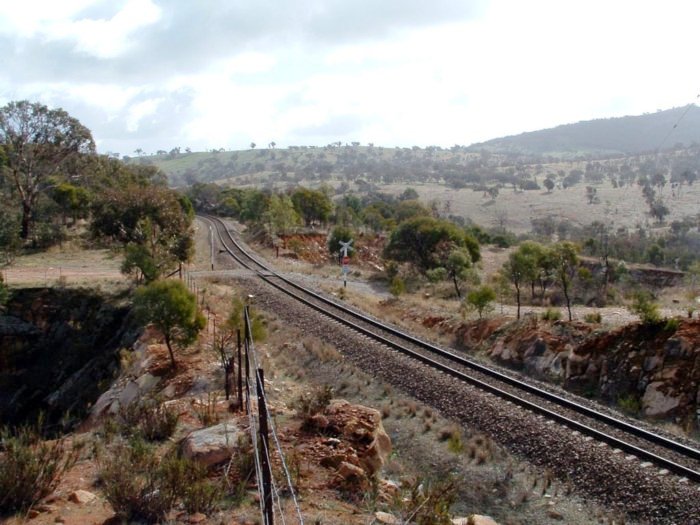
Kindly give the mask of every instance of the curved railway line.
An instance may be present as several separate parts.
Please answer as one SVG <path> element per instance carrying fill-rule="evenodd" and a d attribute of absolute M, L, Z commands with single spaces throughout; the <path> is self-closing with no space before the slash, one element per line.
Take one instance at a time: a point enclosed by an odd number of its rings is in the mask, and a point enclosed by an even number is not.
<path fill-rule="evenodd" d="M 696 483 L 700 483 L 700 450 L 650 431 L 571 399 L 533 385 L 482 364 L 429 343 L 336 302 L 287 279 L 274 271 L 248 252 L 238 243 L 222 220 L 212 216 L 200 215 L 201 219 L 213 226 L 221 246 L 239 265 L 250 271 L 275 288 L 307 306 L 373 340 L 457 379 L 467 383 L 603 443 Z"/>

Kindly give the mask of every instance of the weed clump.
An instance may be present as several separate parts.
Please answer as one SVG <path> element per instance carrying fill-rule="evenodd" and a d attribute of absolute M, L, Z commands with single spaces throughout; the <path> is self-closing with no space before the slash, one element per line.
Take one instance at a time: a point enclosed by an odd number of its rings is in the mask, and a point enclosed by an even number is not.
<path fill-rule="evenodd" d="M 8 514 L 25 510 L 53 491 L 57 486 L 62 475 L 74 465 L 78 455 L 77 449 L 68 450 L 65 441 L 61 439 L 49 443 L 42 441 L 37 427 L 25 426 L 12 430 L 8 427 L 0 428 L 0 491 L 0 515 Z"/>
<path fill-rule="evenodd" d="M 172 455 L 159 459 L 152 448 L 138 436 L 115 447 L 112 452 L 103 462 L 100 469 L 100 477 L 104 495 L 119 517 L 129 521 L 162 522 L 170 510 L 180 501 L 189 513 L 200 512 L 207 513 L 214 510 L 223 496 L 223 488 L 208 479 L 206 467 L 196 462 Z"/>
<path fill-rule="evenodd" d="M 293 408 L 297 409 L 297 414 L 303 421 L 303 426 L 308 429 L 313 426 L 313 417 L 318 414 L 323 412 L 329 405 L 334 391 L 330 385 L 325 385 L 312 392 L 307 392 L 298 397 L 293 403 Z"/>
<path fill-rule="evenodd" d="M 162 441 L 172 436 L 176 429 L 179 417 L 175 410 L 151 398 L 134 402 L 120 409 L 117 415 L 116 424 L 109 424 L 108 433 L 115 431 L 123 436 L 140 436 L 149 441 Z"/>

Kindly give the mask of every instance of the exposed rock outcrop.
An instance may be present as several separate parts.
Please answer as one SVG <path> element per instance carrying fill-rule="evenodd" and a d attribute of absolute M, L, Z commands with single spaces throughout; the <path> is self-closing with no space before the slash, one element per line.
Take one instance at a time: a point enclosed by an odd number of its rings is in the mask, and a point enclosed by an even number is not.
<path fill-rule="evenodd" d="M 43 412 L 50 424 L 69 413 L 78 421 L 119 371 L 118 349 L 131 345 L 139 334 L 129 321 L 129 306 L 120 304 L 119 298 L 84 289 L 36 288 L 15 291 L 4 315 L 0 315 L 0 420 L 12 423 L 35 420 L 39 412 Z"/>
<path fill-rule="evenodd" d="M 647 324 L 635 323 L 608 331 L 594 328 L 590 325 L 577 322 L 546 322 L 533 317 L 509 323 L 494 323 L 487 325 L 483 322 L 464 324 L 457 333 L 460 344 L 474 351 L 482 351 L 496 362 L 514 369 L 521 370 L 534 377 L 554 382 L 578 393 L 601 398 L 608 403 L 625 405 L 628 410 L 637 410 L 646 417 L 662 419 L 674 418 L 681 422 L 697 424 L 696 415 L 700 398 L 700 321 L 679 319 L 671 323 Z"/>

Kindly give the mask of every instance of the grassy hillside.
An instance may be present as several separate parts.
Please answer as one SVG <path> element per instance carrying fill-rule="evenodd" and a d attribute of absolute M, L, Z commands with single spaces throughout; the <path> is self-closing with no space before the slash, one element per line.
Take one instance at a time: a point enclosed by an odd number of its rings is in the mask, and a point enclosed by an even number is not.
<path fill-rule="evenodd" d="M 584 154 L 597 156 L 606 155 L 634 154 L 653 151 L 659 148 L 668 148 L 680 144 L 688 146 L 695 142 L 700 144 L 700 108 L 693 105 L 644 115 L 586 121 L 492 140 L 470 146 L 475 152 L 484 149 L 493 153 L 512 153 L 555 156 L 572 156 Z"/>

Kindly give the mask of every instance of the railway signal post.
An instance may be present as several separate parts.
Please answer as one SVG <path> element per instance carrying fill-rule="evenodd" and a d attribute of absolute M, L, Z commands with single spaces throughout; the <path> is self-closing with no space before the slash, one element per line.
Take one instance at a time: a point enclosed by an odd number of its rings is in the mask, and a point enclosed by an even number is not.
<path fill-rule="evenodd" d="M 348 250 L 352 250 L 352 244 L 353 240 L 351 239 L 347 241 L 338 241 L 342 248 L 340 249 L 342 256 L 342 271 L 344 284 L 344 288 L 348 287 L 347 286 L 347 276 L 349 272 L 349 263 L 350 259 L 348 254 Z"/>

